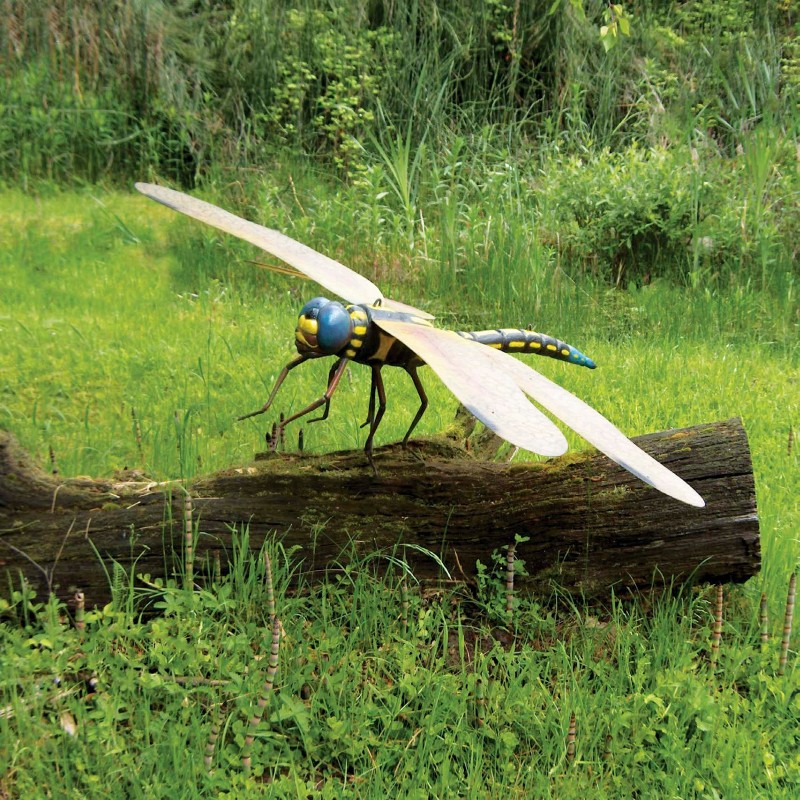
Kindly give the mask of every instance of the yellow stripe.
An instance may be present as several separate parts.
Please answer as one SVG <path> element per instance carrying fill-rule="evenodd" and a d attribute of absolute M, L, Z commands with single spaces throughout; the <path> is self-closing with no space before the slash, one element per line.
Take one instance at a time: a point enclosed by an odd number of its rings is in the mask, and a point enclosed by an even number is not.
<path fill-rule="evenodd" d="M 530 343 L 530 346 L 536 349 L 541 349 L 542 345 L 540 341 L 534 341 Z"/>
<path fill-rule="evenodd" d="M 525 346 L 525 342 L 521 341 L 512 341 L 508 344 L 509 348 L 522 348 Z"/>
<path fill-rule="evenodd" d="M 568 356 L 570 355 L 570 351 L 567 349 L 563 349 L 562 348 L 561 353 L 564 356 Z"/>
<path fill-rule="evenodd" d="M 316 335 L 318 331 L 318 321 L 314 319 L 309 319 L 303 316 L 298 319 L 298 328 L 307 333 L 314 335 Z"/>
<path fill-rule="evenodd" d="M 351 349 L 349 349 L 345 351 L 344 355 L 348 358 L 352 358 L 356 355 L 356 351 Z"/>
<path fill-rule="evenodd" d="M 367 327 L 364 325 L 357 325 L 355 326 L 354 327 L 354 332 L 356 335 L 363 336 L 365 335 L 367 331 Z"/>
<path fill-rule="evenodd" d="M 397 340 L 381 331 L 380 334 L 380 340 L 379 345 L 374 354 L 369 358 L 381 361 L 385 361 L 389 351 L 395 342 Z"/>
<path fill-rule="evenodd" d="M 352 348 L 360 348 L 363 344 L 363 340 L 354 338 L 352 338 L 349 343 Z"/>
<path fill-rule="evenodd" d="M 554 345 L 552 344 L 548 344 L 547 343 L 546 348 L 551 351 L 556 351 L 557 349 L 558 348 Z"/>

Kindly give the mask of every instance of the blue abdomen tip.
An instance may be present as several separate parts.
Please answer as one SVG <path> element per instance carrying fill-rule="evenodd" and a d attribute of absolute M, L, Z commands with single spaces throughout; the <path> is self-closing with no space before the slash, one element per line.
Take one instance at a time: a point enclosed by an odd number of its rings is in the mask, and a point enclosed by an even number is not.
<path fill-rule="evenodd" d="M 574 363 L 592 369 L 596 369 L 596 364 L 593 360 L 576 349 L 572 348 L 572 351 L 570 355 L 570 360 Z"/>

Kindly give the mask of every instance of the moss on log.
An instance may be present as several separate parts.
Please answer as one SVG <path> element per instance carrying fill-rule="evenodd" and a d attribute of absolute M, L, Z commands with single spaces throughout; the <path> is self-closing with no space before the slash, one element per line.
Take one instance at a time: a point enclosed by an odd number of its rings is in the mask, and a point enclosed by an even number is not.
<path fill-rule="evenodd" d="M 533 591 L 549 591 L 553 583 L 591 597 L 678 580 L 745 581 L 760 568 L 760 545 L 753 476 L 746 435 L 738 419 L 640 436 L 634 441 L 690 483 L 707 500 L 705 509 L 690 508 L 651 489 L 598 453 L 581 453 L 541 463 L 500 463 L 481 460 L 444 440 L 413 441 L 406 450 L 390 445 L 375 452 L 380 475 L 374 478 L 360 450 L 323 455 L 277 454 L 182 485 L 129 479 L 59 480 L 36 468 L 10 435 L 0 432 L 0 574 L 6 594 L 11 583 L 19 587 L 20 575 L 42 595 L 52 590 L 65 599 L 80 587 L 90 604 L 103 604 L 110 598 L 105 563 L 111 559 L 139 574 L 163 577 L 180 563 L 184 491 L 191 493 L 196 528 L 196 564 L 203 565 L 212 549 L 231 554 L 232 531 L 248 526 L 250 547 L 259 548 L 267 536 L 275 536 L 287 547 L 296 547 L 302 573 L 312 579 L 342 565 L 344 558 L 378 552 L 405 558 L 421 580 L 440 580 L 444 577 L 435 559 L 423 555 L 426 550 L 443 559 L 453 579 L 473 581 L 477 559 L 489 564 L 492 553 L 522 536 L 530 539 L 516 548 L 530 575 L 519 583 Z"/>

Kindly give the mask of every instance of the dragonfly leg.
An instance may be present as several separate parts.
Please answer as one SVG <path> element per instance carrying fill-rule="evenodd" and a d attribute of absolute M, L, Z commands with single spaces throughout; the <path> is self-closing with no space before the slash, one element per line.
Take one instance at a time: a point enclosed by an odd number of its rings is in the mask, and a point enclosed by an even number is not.
<path fill-rule="evenodd" d="M 279 440 L 284 429 L 287 424 L 315 410 L 324 404 L 328 403 L 346 369 L 349 359 L 343 357 L 338 360 L 331 371 L 327 388 L 324 394 L 306 407 L 284 419 L 279 422 L 276 431 L 276 438 Z"/>
<path fill-rule="evenodd" d="M 237 421 L 241 421 L 245 419 L 265 413 L 270 407 L 280 387 L 290 371 L 308 359 L 308 356 L 300 355 L 287 364 L 282 370 L 272 390 L 266 403 L 259 409 L 253 412 L 237 417 Z"/>
<path fill-rule="evenodd" d="M 330 404 L 330 398 L 329 396 L 325 403 L 324 413 L 320 417 L 314 418 L 308 421 L 310 424 L 314 422 L 322 421 L 326 420 L 329 414 Z M 327 382 L 329 387 L 338 366 L 338 362 L 335 362 L 329 371 Z"/>
<path fill-rule="evenodd" d="M 373 368 L 371 383 L 370 396 L 367 419 L 365 421 L 360 427 L 364 427 L 371 426 L 374 417 L 376 393 L 376 385 L 375 372 Z"/>
<path fill-rule="evenodd" d="M 402 443 L 405 448 L 410 436 L 424 413 L 428 405 L 428 399 L 418 374 L 416 366 L 406 367 L 406 370 L 411 377 L 420 399 L 420 406 L 408 430 L 403 439 Z"/>
<path fill-rule="evenodd" d="M 384 386 L 380 372 L 382 367 L 382 363 L 372 364 L 372 394 L 376 393 L 379 401 L 377 412 L 372 416 L 374 409 L 374 397 L 371 397 L 370 408 L 370 431 L 366 441 L 364 451 L 375 475 L 378 475 L 373 458 L 373 441 L 375 433 L 380 423 L 386 409 L 386 396 Z"/>

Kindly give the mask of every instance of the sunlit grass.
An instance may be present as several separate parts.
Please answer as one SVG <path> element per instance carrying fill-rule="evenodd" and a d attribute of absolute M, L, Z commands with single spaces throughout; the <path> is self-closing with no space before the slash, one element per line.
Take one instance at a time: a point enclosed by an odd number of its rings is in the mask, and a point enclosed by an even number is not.
<path fill-rule="evenodd" d="M 51 450 L 60 473 L 105 475 L 125 467 L 143 469 L 158 477 L 187 477 L 247 462 L 264 446 L 264 434 L 276 417 L 271 413 L 239 424 L 234 418 L 262 406 L 282 366 L 293 357 L 293 332 L 298 308 L 319 289 L 309 282 L 275 276 L 244 262 L 255 255 L 224 238 L 139 196 L 68 193 L 35 198 L 12 192 L 0 196 L 0 424 L 13 432 L 42 465 L 49 464 Z M 722 297 L 656 284 L 628 294 L 575 286 L 576 306 L 592 319 L 581 325 L 559 295 L 552 304 L 545 290 L 535 297 L 545 331 L 562 337 L 567 329 L 573 343 L 598 361 L 594 372 L 531 357 L 530 363 L 593 405 L 630 435 L 742 416 L 752 446 L 767 567 L 781 581 L 797 559 L 800 513 L 792 484 L 797 467 L 798 447 L 788 454 L 789 430 L 796 430 L 800 407 L 798 348 L 790 336 L 774 344 L 760 332 L 770 328 L 768 297 L 734 291 Z M 363 445 L 370 371 L 353 364 L 334 398 L 328 422 L 304 426 L 304 448 L 315 453 Z M 418 403 L 411 382 L 401 370 L 385 370 L 389 407 L 376 444 L 396 441 L 402 437 Z M 292 372 L 281 391 L 274 412 L 293 412 L 322 394 L 330 361 L 320 360 Z M 432 403 L 417 432 L 421 436 L 442 432 L 452 421 L 457 403 L 427 368 L 422 372 Z M 481 308 L 456 306 L 440 315 L 446 325 L 467 321 L 485 327 L 537 324 L 537 319 L 487 318 Z M 289 447 L 296 447 L 297 427 L 286 430 Z M 401 297 L 424 308 L 426 296 Z M 582 440 L 568 432 L 572 447 L 584 447 Z"/>
<path fill-rule="evenodd" d="M 479 623 L 453 598 L 430 604 L 412 589 L 409 632 L 401 630 L 398 586 L 374 580 L 366 563 L 309 592 L 285 593 L 292 558 L 274 560 L 285 633 L 279 682 L 254 749 L 255 780 L 244 778 L 238 766 L 246 721 L 263 676 L 252 652 L 265 652 L 266 606 L 258 558 L 240 555 L 228 580 L 201 594 L 168 589 L 162 618 L 143 624 L 126 613 L 127 582 L 115 573 L 117 599 L 107 611 L 90 616 L 85 637 L 62 624 L 56 605 L 36 606 L 17 594 L 10 610 L 27 629 L 0 626 L 0 789 L 33 797 L 58 764 L 59 785 L 83 796 L 104 796 L 99 776 L 115 775 L 131 796 L 241 796 L 273 791 L 275 796 L 629 796 L 632 785 L 644 796 L 795 796 L 797 671 L 776 677 L 775 664 L 787 576 L 798 565 L 800 508 L 796 499 L 799 449 L 788 445 L 800 414 L 800 370 L 789 318 L 770 318 L 770 298 L 753 292 L 680 291 L 660 282 L 628 293 L 608 292 L 587 282 L 550 295 L 545 274 L 528 318 L 486 318 L 500 304 L 487 295 L 486 307 L 449 307 L 412 280 L 401 297 L 402 277 L 368 262 L 368 242 L 348 243 L 326 228 L 309 226 L 305 234 L 362 251 L 359 268 L 395 286 L 394 296 L 424 307 L 431 301 L 446 324 L 527 325 L 568 338 L 600 364 L 594 372 L 532 357 L 530 363 L 596 407 L 630 435 L 741 416 L 750 437 L 760 512 L 764 570 L 746 586 L 729 594 L 720 660 L 715 670 L 706 661 L 712 614 L 703 592 L 663 598 L 645 611 L 637 603 L 590 611 L 566 598 L 523 602 L 516 625 L 523 638 L 511 651 L 489 637 L 493 592 L 503 592 L 502 580 L 488 585 L 477 599 Z M 105 475 L 127 466 L 161 477 L 191 476 L 250 461 L 274 415 L 236 423 L 235 416 L 261 406 L 292 349 L 297 310 L 318 288 L 263 272 L 243 261 L 253 253 L 141 197 L 97 192 L 30 197 L 12 191 L 0 195 L 0 423 L 12 432 L 49 469 L 51 448 L 61 475 Z M 369 370 L 354 364 L 335 395 L 329 421 L 305 427 L 305 448 L 319 452 L 363 446 Z M 377 444 L 401 439 L 416 406 L 416 393 L 402 370 L 385 370 L 389 407 Z M 274 410 L 294 411 L 321 394 L 330 363 L 322 360 L 292 372 Z M 438 434 L 451 423 L 457 403 L 428 369 L 422 373 L 432 401 L 418 434 Z M 201 767 L 210 726 L 220 702 L 222 731 L 212 778 Z M 756 608 L 762 590 L 768 595 L 773 637 L 763 653 L 757 642 Z M 576 761 L 566 761 L 565 740 L 571 712 L 578 718 Z M 486 724 L 476 723 L 478 678 L 486 691 Z M 224 681 L 216 686 L 175 683 L 175 674 Z M 487 650 L 474 661 L 468 656 L 477 625 Z M 87 700 L 80 681 L 94 673 L 101 688 Z M 295 448 L 297 428 L 288 428 L 287 444 Z M 80 735 L 73 737 L 63 728 L 71 719 Z M 567 431 L 572 448 L 585 445 Z"/>
<path fill-rule="evenodd" d="M 631 791 L 654 797 L 797 796 L 797 669 L 777 675 L 778 621 L 772 624 L 770 641 L 762 647 L 755 622 L 742 608 L 739 592 L 728 592 L 720 658 L 709 662 L 712 615 L 709 598 L 695 591 L 651 599 L 646 614 L 639 603 L 612 602 L 606 609 L 589 609 L 566 598 L 521 602 L 513 626 L 490 615 L 492 595 L 503 591 L 502 581 L 493 577 L 472 604 L 449 592 L 430 597 L 410 582 L 407 625 L 403 625 L 398 573 L 376 578 L 368 562 L 356 559 L 338 577 L 300 592 L 286 590 L 294 559 L 270 545 L 282 631 L 279 675 L 254 741 L 252 776 L 246 777 L 241 765 L 244 735 L 264 678 L 270 624 L 262 558 L 243 549 L 233 561 L 230 575 L 192 592 L 170 585 L 160 587 L 159 617 L 144 623 L 123 610 L 124 600 L 87 615 L 84 633 L 64 621 L 64 607 L 17 597 L 13 609 L 26 626 L 0 625 L 0 786 L 11 797 L 397 797 L 631 797 Z M 571 713 L 577 720 L 574 760 L 567 757 L 567 733 Z M 203 760 L 214 722 L 220 730 L 207 772 Z"/>

